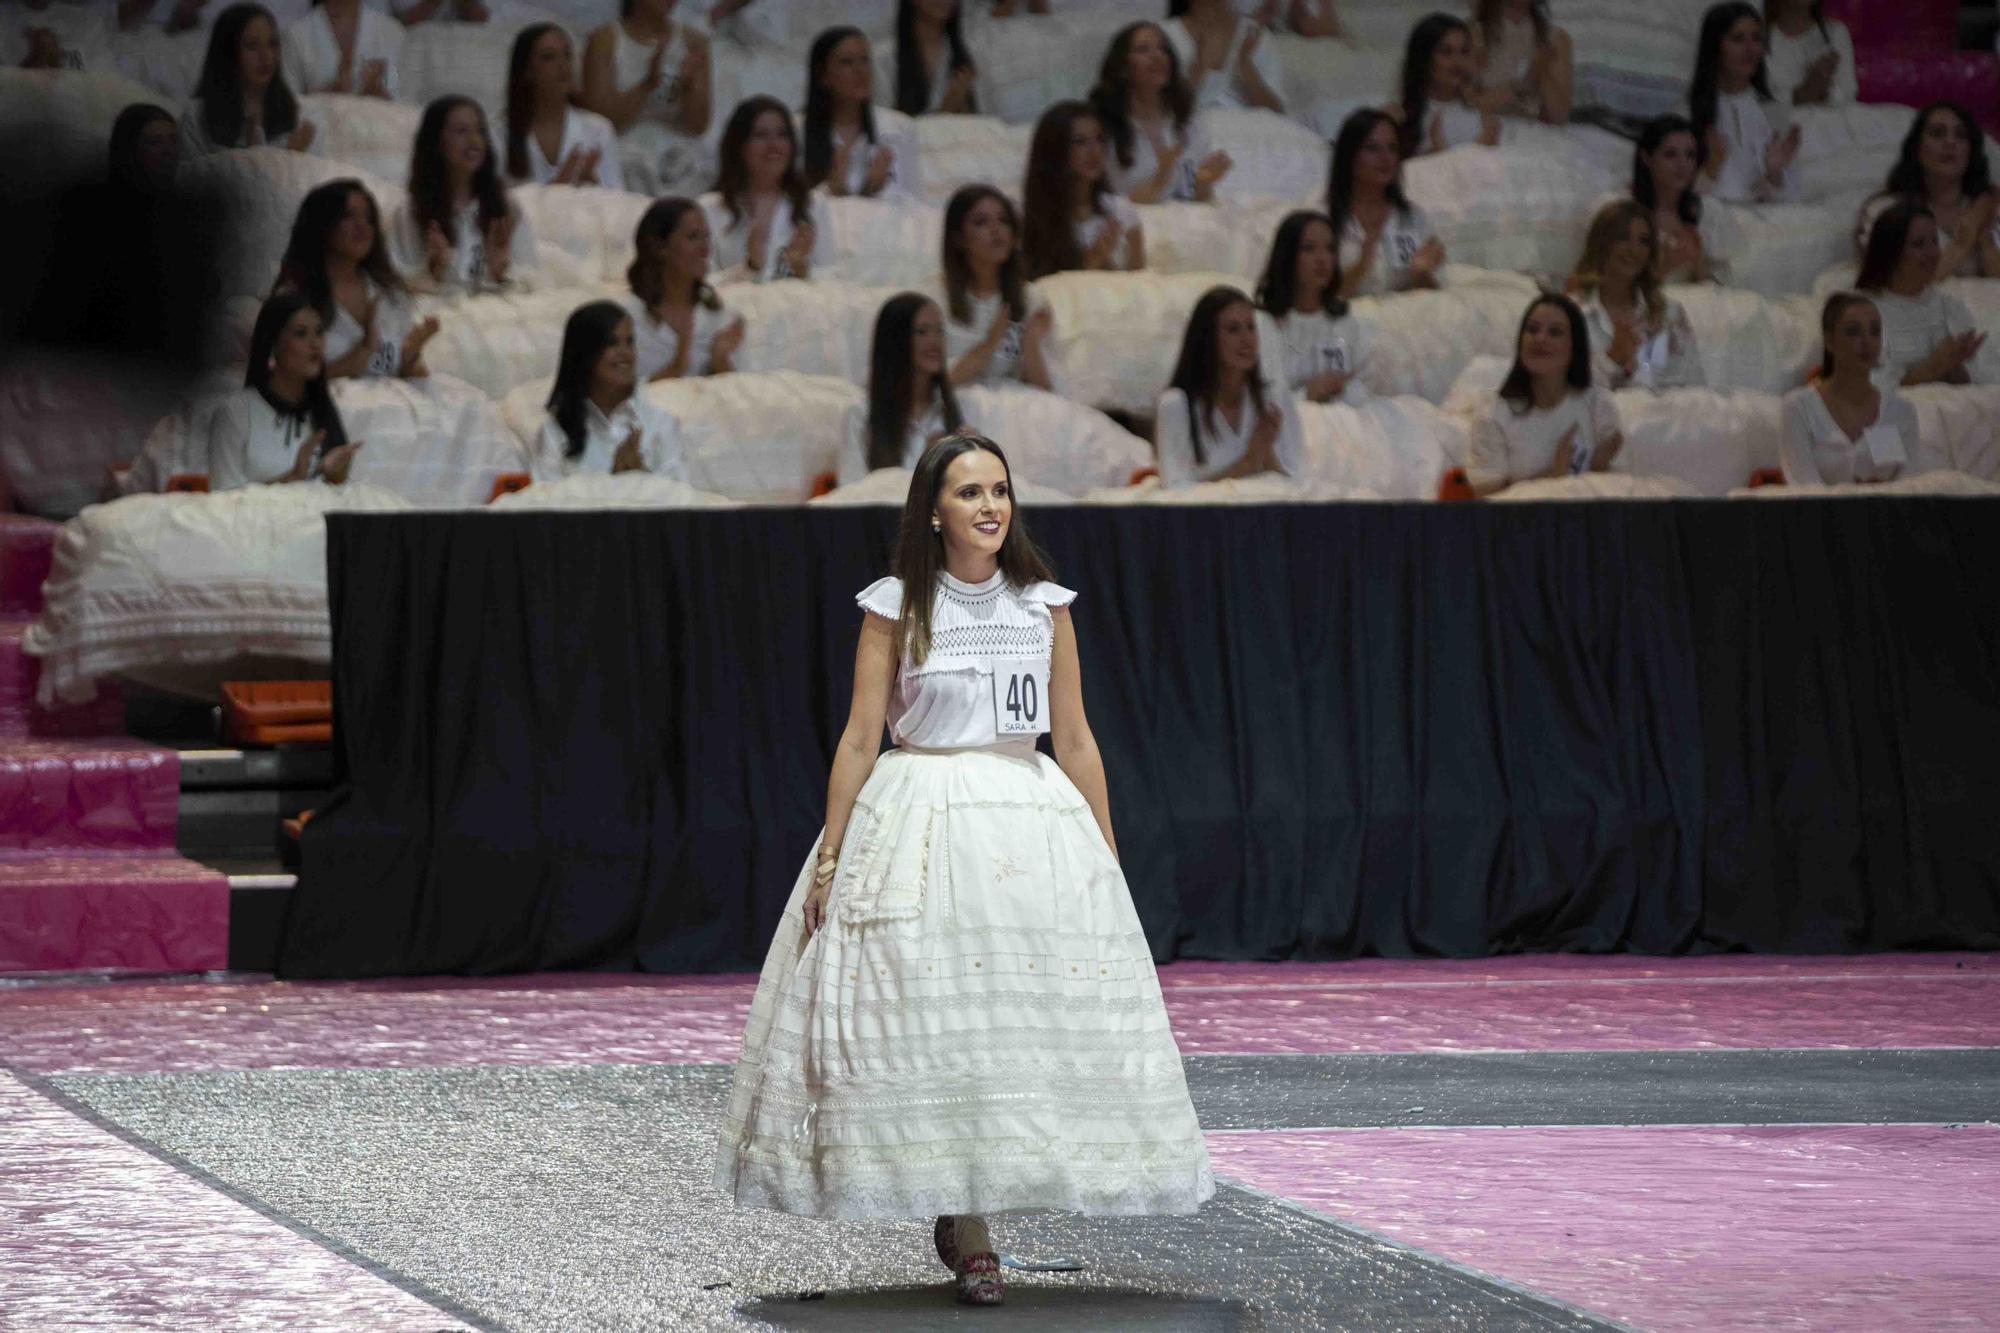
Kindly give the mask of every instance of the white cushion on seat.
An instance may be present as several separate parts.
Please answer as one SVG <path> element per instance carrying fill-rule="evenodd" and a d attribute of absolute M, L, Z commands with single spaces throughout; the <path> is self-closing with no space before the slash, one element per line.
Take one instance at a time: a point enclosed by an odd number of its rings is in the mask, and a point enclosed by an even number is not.
<path fill-rule="evenodd" d="M 1125 483 L 1137 469 L 1153 466 L 1153 447 L 1100 412 L 1025 384 L 962 387 L 956 395 L 966 423 L 1000 444 L 1018 481 L 1068 494 L 1080 494 L 1094 488 Z"/>
<path fill-rule="evenodd" d="M 615 474 L 579 474 L 556 481 L 539 483 L 495 498 L 489 508 L 496 510 L 595 510 L 716 508 L 736 506 L 737 501 L 697 489 L 677 479 L 641 472 Z"/>

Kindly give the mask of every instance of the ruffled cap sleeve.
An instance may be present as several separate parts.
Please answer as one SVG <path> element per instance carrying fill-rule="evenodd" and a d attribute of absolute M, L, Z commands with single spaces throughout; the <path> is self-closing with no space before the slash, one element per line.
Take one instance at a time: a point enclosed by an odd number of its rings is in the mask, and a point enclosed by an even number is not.
<path fill-rule="evenodd" d="M 902 606 L 902 584 L 899 577 L 889 576 L 876 581 L 856 595 L 856 602 L 865 611 L 892 621 L 899 620 Z"/>
<path fill-rule="evenodd" d="M 1024 600 L 1040 604 L 1050 608 L 1068 607 L 1078 595 L 1075 591 L 1049 581 L 1038 581 L 1023 589 L 1021 595 Z"/>

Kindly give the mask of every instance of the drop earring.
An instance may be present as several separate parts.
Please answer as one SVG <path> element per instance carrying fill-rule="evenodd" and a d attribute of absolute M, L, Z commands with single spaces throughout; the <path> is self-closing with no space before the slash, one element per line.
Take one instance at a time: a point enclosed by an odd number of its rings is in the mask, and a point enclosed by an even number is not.
<path fill-rule="evenodd" d="M 941 532 L 941 521 L 934 515 L 932 522 L 932 527 L 934 532 Z"/>

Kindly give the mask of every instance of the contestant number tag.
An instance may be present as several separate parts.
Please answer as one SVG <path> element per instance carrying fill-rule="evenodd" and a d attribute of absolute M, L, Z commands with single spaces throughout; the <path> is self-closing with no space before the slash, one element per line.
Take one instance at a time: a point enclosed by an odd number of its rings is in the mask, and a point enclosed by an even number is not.
<path fill-rule="evenodd" d="M 1035 735 L 1048 732 L 1048 665 L 1034 658 L 996 661 L 992 678 L 997 734 L 1002 735 Z"/>

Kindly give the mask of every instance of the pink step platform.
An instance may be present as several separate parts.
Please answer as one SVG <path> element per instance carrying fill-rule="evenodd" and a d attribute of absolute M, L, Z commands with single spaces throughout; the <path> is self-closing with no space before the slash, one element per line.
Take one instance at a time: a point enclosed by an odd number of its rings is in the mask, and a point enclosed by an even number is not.
<path fill-rule="evenodd" d="M 40 664 L 22 650 L 23 634 L 38 608 L 58 524 L 0 513 L 0 972 L 110 970 L 201 971 L 227 966 L 228 886 L 224 876 L 174 853 L 180 775 L 176 752 L 122 735 L 122 709 L 115 691 L 101 691 L 98 701 L 74 708 L 43 709 L 32 702 Z"/>
<path fill-rule="evenodd" d="M 1894 4 L 1881 0 L 1825 0 L 1825 14 L 1846 24 L 1854 41 L 1859 98 L 1865 102 L 1921 106 L 1935 100 L 1952 100 L 1964 106 L 1991 132 L 2000 133 L 2000 57 L 1991 52 L 1957 50 L 1958 0 L 1904 0 Z"/>

